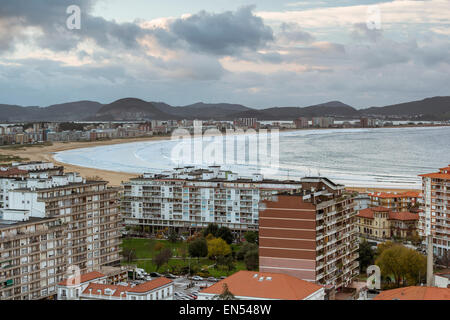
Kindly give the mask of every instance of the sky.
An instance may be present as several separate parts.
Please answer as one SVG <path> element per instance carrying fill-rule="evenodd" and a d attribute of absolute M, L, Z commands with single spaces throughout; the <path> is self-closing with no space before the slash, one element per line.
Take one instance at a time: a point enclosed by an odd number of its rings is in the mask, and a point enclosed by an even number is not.
<path fill-rule="evenodd" d="M 126 97 L 134 97 L 149 101 L 161 101 L 174 105 L 185 105 L 201 101 L 209 103 L 223 102 L 238 103 L 255 108 L 282 106 L 305 106 L 338 100 L 357 108 L 380 106 L 450 94 L 450 0 L 400 0 L 390 1 L 308 0 L 304 1 L 290 0 L 167 0 L 163 1 L 141 0 L 0 0 L 0 104 L 14 104 L 28 106 L 44 106 L 71 101 L 90 100 L 107 103 Z M 80 28 L 70 29 L 67 25 L 73 14 L 66 9 L 73 4 L 80 8 Z"/>

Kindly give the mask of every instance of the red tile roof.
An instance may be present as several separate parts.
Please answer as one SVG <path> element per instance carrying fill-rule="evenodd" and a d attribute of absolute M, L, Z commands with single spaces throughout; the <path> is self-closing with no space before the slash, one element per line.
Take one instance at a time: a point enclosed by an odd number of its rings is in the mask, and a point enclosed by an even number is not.
<path fill-rule="evenodd" d="M 173 281 L 169 279 L 164 277 L 161 277 L 156 279 L 149 281 L 128 289 L 128 292 L 139 293 L 145 293 L 168 284 L 173 282 Z"/>
<path fill-rule="evenodd" d="M 99 272 L 95 271 L 84 274 L 83 273 L 80 277 L 80 283 L 82 283 L 94 280 L 100 278 L 106 277 L 105 275 Z M 70 278 L 64 280 L 57 284 L 63 286 L 72 285 L 76 285 L 75 281 L 76 281 L 75 277 L 68 277 Z"/>
<path fill-rule="evenodd" d="M 302 300 L 324 287 L 289 275 L 278 273 L 274 273 L 250 271 L 240 271 L 227 278 L 199 292 L 202 293 L 217 295 L 223 293 L 223 285 L 227 284 L 228 288 L 233 295 L 269 299 L 294 300 Z M 265 279 L 260 281 L 261 276 Z"/>
<path fill-rule="evenodd" d="M 377 192 L 369 193 L 369 196 L 383 198 L 399 198 L 410 197 L 414 198 L 421 197 L 421 192 L 419 191 L 408 191 L 406 192 L 399 193 L 383 192 Z"/>
<path fill-rule="evenodd" d="M 397 289 L 387 290 L 382 292 L 373 299 L 375 300 L 450 300 L 450 289 L 446 288 L 429 287 L 413 286 L 408 287 L 400 288 Z"/>
<path fill-rule="evenodd" d="M 1 170 L 0 168 L 0 177 L 10 177 L 25 176 L 28 172 L 29 171 L 19 169 L 17 168 L 7 168 L 5 171 L 3 167 Z"/>
<path fill-rule="evenodd" d="M 358 211 L 360 212 L 356 215 L 359 217 L 367 218 L 372 219 L 374 218 L 374 212 L 388 212 L 389 214 L 389 219 L 392 220 L 398 220 L 405 221 L 418 220 L 419 218 L 418 214 L 413 213 L 409 212 L 392 212 L 390 209 L 382 207 L 375 207 L 373 208 L 368 208 Z"/>

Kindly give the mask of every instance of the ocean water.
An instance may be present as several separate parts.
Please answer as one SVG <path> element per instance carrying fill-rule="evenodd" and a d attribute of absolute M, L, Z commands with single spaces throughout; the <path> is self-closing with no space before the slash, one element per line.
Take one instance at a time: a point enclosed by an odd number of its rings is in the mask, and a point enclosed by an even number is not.
<path fill-rule="evenodd" d="M 248 149 L 249 135 L 245 135 L 221 138 L 215 141 L 226 143 L 227 139 L 235 139 L 233 152 L 237 155 L 247 154 L 244 163 L 231 164 L 229 160 L 223 167 L 234 171 L 245 177 L 253 173 L 263 173 L 265 177 L 285 179 L 293 179 L 305 176 L 324 176 L 336 182 L 350 186 L 408 188 L 420 188 L 421 180 L 418 175 L 423 173 L 434 172 L 439 168 L 450 164 L 450 127 L 410 128 L 326 129 L 290 131 L 279 133 L 279 159 L 271 169 L 264 162 L 248 162 L 253 153 Z M 159 172 L 183 165 L 192 165 L 203 166 L 222 163 L 217 159 L 208 161 L 196 159 L 194 155 L 198 155 L 198 149 L 191 148 L 191 156 L 186 159 L 174 156 L 174 148 L 180 148 L 180 142 L 167 140 L 129 143 L 71 150 L 57 153 L 54 158 L 61 162 L 87 167 L 131 173 Z M 212 142 L 203 142 L 204 154 L 206 149 L 211 150 Z M 269 144 L 269 152 L 276 140 Z M 266 153 L 260 151 L 260 157 Z M 246 140 L 244 144 L 237 142 Z"/>

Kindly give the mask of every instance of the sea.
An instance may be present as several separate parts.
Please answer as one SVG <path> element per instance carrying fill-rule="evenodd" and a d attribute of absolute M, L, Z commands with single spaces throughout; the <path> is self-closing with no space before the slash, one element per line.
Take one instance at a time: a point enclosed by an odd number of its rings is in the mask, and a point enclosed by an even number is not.
<path fill-rule="evenodd" d="M 335 182 L 355 187 L 402 188 L 421 189 L 421 179 L 418 174 L 436 172 L 440 168 L 450 164 L 450 127 L 367 128 L 335 129 L 316 129 L 283 131 L 258 140 L 257 148 L 253 150 L 254 134 L 249 134 L 214 137 L 197 137 L 192 140 L 168 140 L 146 141 L 69 150 L 56 153 L 54 158 L 61 162 L 85 167 L 131 173 L 158 173 L 178 167 L 190 165 L 198 167 L 205 167 L 209 165 L 219 165 L 244 177 L 257 173 L 263 174 L 265 178 L 288 179 L 297 179 L 307 176 L 319 176 L 326 177 Z M 202 141 L 200 149 L 196 149 L 195 142 Z M 230 151 L 226 150 L 232 150 L 233 156 L 229 157 Z M 182 148 L 189 145 L 190 149 Z M 255 159 L 255 151 L 258 155 Z"/>

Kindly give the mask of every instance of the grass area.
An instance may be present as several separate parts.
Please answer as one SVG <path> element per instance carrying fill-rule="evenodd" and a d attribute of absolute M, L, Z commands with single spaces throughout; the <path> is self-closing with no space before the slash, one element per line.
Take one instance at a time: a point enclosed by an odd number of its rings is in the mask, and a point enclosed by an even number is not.
<path fill-rule="evenodd" d="M 30 160 L 27 158 L 23 158 L 18 156 L 8 155 L 4 155 L 0 154 L 0 164 L 3 165 L 9 165 L 13 162 L 17 162 Z"/>
<path fill-rule="evenodd" d="M 24 148 L 33 147 L 39 147 L 52 146 L 53 144 L 52 142 L 48 141 L 47 142 L 31 144 L 18 144 L 6 145 L 0 146 L 0 149 L 11 150 L 23 150 Z"/>
<path fill-rule="evenodd" d="M 207 258 L 201 258 L 199 259 L 186 257 L 184 260 L 181 256 L 181 252 L 183 247 L 187 249 L 187 242 L 180 242 L 172 243 L 166 240 L 147 239 L 135 238 L 126 238 L 128 239 L 123 239 L 122 248 L 127 248 L 134 249 L 136 253 L 136 260 L 130 263 L 122 262 L 123 265 L 135 265 L 139 268 L 143 268 L 147 272 L 155 272 L 157 268 L 152 259 L 157 253 L 155 247 L 159 243 L 165 248 L 169 248 L 173 251 L 173 256 L 168 263 L 162 266 L 157 272 L 163 273 L 168 272 L 176 274 L 180 272 L 182 268 L 190 267 L 191 269 L 200 271 L 199 275 L 202 275 L 201 269 L 206 270 L 210 274 L 207 276 L 212 276 L 218 278 L 222 276 L 227 276 L 239 270 L 247 270 L 244 261 L 235 261 L 235 269 L 230 272 L 221 266 L 214 268 L 215 261 Z M 237 252 L 241 246 L 234 244 L 231 246 L 233 251 Z"/>

